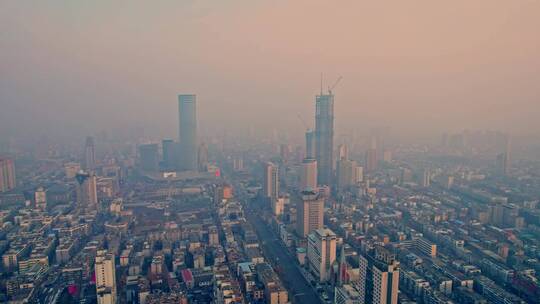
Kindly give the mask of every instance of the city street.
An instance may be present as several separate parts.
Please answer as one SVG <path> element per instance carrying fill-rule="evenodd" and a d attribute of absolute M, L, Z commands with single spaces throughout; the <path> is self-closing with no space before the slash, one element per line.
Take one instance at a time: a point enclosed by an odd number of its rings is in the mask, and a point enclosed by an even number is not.
<path fill-rule="evenodd" d="M 270 262 L 278 267 L 280 271 L 278 273 L 290 292 L 293 303 L 322 303 L 317 295 L 301 273 L 292 257 L 288 254 L 287 250 L 275 236 L 266 224 L 266 223 L 259 218 L 251 210 L 247 209 L 246 212 L 246 217 L 251 223 L 255 229 L 260 239 L 263 243 L 263 248 L 266 258 L 270 260 Z"/>

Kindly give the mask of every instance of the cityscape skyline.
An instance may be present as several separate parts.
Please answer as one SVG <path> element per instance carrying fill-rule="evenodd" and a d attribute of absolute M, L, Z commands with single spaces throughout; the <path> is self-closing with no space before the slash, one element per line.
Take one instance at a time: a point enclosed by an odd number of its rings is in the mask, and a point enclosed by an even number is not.
<path fill-rule="evenodd" d="M 0 121 L 0 303 L 15 304 L 537 304 L 540 298 L 540 76 L 539 2 L 456 1 L 440 3 L 424 0 L 403 3 L 307 1 L 157 1 L 77 2 L 62 0 L 48 4 L 9 0 L 0 3 L 0 25 L 6 24 L 0 43 Z M 315 70 L 328 71 L 319 75 L 319 92 L 312 93 Z"/>
<path fill-rule="evenodd" d="M 232 133 L 250 126 L 256 129 L 295 128 L 300 125 L 294 116 L 312 117 L 311 100 L 319 91 L 320 73 L 324 72 L 324 90 L 341 74 L 344 78 L 335 93 L 340 102 L 335 107 L 338 133 L 389 125 L 399 135 L 433 135 L 470 129 L 496 129 L 517 135 L 536 135 L 538 110 L 537 89 L 539 60 L 536 54 L 540 42 L 535 32 L 539 22 L 534 13 L 540 4 L 533 1 L 495 6 L 484 0 L 474 3 L 461 0 L 440 7 L 424 0 L 414 5 L 393 4 L 393 10 L 386 10 L 385 4 L 361 3 L 337 6 L 318 1 L 306 6 L 314 20 L 325 19 L 331 21 L 324 25 L 311 21 L 299 25 L 294 22 L 305 7 L 300 3 L 279 2 L 274 5 L 239 1 L 224 6 L 203 1 L 180 4 L 132 4 L 124 15 L 124 4 L 48 4 L 30 5 L 22 1 L 3 1 L 0 9 L 5 36 L 0 43 L 5 55 L 1 61 L 2 75 L 0 136 L 34 135 L 51 129 L 56 133 L 82 136 L 110 129 L 144 128 L 148 133 L 168 137 L 174 137 L 174 107 L 168 100 L 178 92 L 193 90 L 206 102 L 199 106 L 203 134 L 226 128 Z M 268 26 L 278 13 L 287 11 L 276 30 Z M 231 120 L 220 114 L 231 110 L 239 119 Z M 242 17 L 249 26 L 241 26 L 234 21 Z M 45 42 L 56 38 L 55 48 Z M 377 25 L 379 31 L 371 31 L 370 23 Z M 111 36 L 119 37 L 113 44 L 108 41 Z M 330 7 L 335 12 L 323 18 Z M 32 121 L 21 119 L 32 114 Z M 266 35 L 254 35 L 257 30 Z M 484 21 L 477 20 L 480 13 Z M 283 31 L 288 26 L 293 30 Z"/>

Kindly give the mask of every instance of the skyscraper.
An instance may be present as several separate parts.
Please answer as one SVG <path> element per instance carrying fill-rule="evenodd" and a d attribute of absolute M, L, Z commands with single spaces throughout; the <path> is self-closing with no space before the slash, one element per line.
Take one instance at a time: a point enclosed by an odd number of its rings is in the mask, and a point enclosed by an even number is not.
<path fill-rule="evenodd" d="M 91 171 L 95 170 L 96 162 L 95 153 L 95 149 L 94 138 L 90 136 L 89 135 L 86 139 L 85 146 L 85 159 L 84 166 L 85 170 L 90 171 Z"/>
<path fill-rule="evenodd" d="M 303 190 L 301 199 L 297 202 L 297 215 L 296 226 L 297 234 L 301 237 L 305 237 L 310 233 L 317 229 L 323 228 L 324 222 L 324 197 L 320 194 L 318 190 Z"/>
<path fill-rule="evenodd" d="M 77 182 L 76 194 L 77 196 L 77 202 L 81 207 L 86 208 L 97 208 L 97 181 L 96 176 L 92 173 L 88 173 L 81 171 L 75 175 Z"/>
<path fill-rule="evenodd" d="M 8 191 L 14 188 L 15 188 L 16 184 L 15 171 L 14 161 L 12 159 L 8 158 L 0 158 L 0 192 L 3 192 Z"/>
<path fill-rule="evenodd" d="M 310 159 L 315 159 L 316 157 L 316 152 L 315 154 L 316 149 L 315 140 L 315 134 L 313 130 L 309 129 L 308 129 L 305 134 L 306 145 L 305 152 L 305 158 Z"/>
<path fill-rule="evenodd" d="M 179 132 L 180 154 L 180 170 L 189 171 L 196 171 L 198 158 L 197 155 L 198 150 L 197 139 L 197 125 L 196 102 L 196 95 L 178 95 L 179 107 Z"/>
<path fill-rule="evenodd" d="M 140 168 L 145 171 L 155 172 L 159 170 L 159 152 L 158 144 L 147 144 L 139 146 L 139 158 Z"/>
<path fill-rule="evenodd" d="M 309 190 L 317 190 L 317 161 L 314 159 L 305 158 L 301 165 L 300 183 L 299 187 L 300 191 Z"/>
<path fill-rule="evenodd" d="M 316 124 L 315 133 L 316 151 L 315 151 L 318 167 L 318 183 L 324 185 L 332 185 L 333 167 L 333 147 L 334 125 L 334 95 L 330 92 L 327 94 L 316 95 Z"/>
<path fill-rule="evenodd" d="M 330 272 L 330 268 L 336 259 L 336 241 L 337 237 L 335 233 L 329 229 L 322 228 L 314 231 L 308 235 L 307 254 L 309 269 L 319 280 L 321 282 L 326 282 L 329 278 Z"/>
<path fill-rule="evenodd" d="M 279 194 L 279 173 L 278 166 L 270 162 L 263 164 L 263 195 L 268 198 L 272 201 L 277 199 Z"/>
<path fill-rule="evenodd" d="M 113 254 L 111 254 L 104 250 L 99 250 L 97 254 L 95 261 L 96 292 L 97 296 L 97 304 L 115 304 L 117 301 L 116 281 L 115 268 L 115 258 Z"/>

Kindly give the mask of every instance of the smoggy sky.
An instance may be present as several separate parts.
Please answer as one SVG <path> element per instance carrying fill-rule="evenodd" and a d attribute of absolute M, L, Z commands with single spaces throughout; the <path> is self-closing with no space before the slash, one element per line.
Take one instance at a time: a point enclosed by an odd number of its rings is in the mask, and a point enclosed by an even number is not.
<path fill-rule="evenodd" d="M 325 74 L 325 88 L 341 75 L 343 79 L 335 89 L 336 125 L 342 130 L 389 126 L 398 132 L 423 134 L 468 129 L 498 129 L 518 134 L 539 135 L 540 124 L 540 0 L 490 0 L 328 1 L 302 0 L 256 1 L 252 0 L 172 1 L 45 1 L 1 0 L 0 5 L 0 133 L 73 132 L 88 133 L 111 129 L 124 129 L 136 126 L 175 137 L 177 133 L 177 93 L 194 93 L 198 95 L 200 128 L 208 133 L 214 130 L 248 128 L 292 128 L 291 132 L 301 133 L 303 128 L 297 117 L 299 113 L 309 124 L 313 124 L 314 96 L 319 92 L 320 72 Z"/>

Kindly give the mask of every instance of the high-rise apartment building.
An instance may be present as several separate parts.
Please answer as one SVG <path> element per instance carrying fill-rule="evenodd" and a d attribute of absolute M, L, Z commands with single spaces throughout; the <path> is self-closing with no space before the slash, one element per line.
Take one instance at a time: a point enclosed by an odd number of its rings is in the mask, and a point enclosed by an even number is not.
<path fill-rule="evenodd" d="M 307 244 L 307 258 L 310 272 L 319 279 L 320 282 L 325 282 L 329 280 L 330 274 L 330 268 L 336 259 L 336 234 L 329 229 L 323 228 L 314 231 L 308 235 Z"/>
<path fill-rule="evenodd" d="M 89 136 L 86 138 L 85 147 L 85 153 L 84 158 L 85 162 L 84 163 L 84 167 L 86 171 L 91 171 L 95 170 L 96 166 L 95 146 L 94 139 L 93 137 Z"/>
<path fill-rule="evenodd" d="M 115 304 L 117 301 L 117 297 L 115 267 L 115 258 L 113 254 L 109 253 L 105 250 L 100 250 L 97 254 L 95 261 L 96 292 L 98 304 Z"/>
<path fill-rule="evenodd" d="M 390 252 L 387 248 L 377 246 L 368 257 L 369 264 L 367 276 L 366 293 L 370 303 L 377 304 L 398 304 L 399 280 L 399 263 L 396 259 L 395 254 Z"/>
<path fill-rule="evenodd" d="M 300 237 L 304 237 L 315 230 L 323 228 L 324 222 L 324 197 L 320 194 L 318 190 L 306 190 L 301 192 L 302 196 L 297 205 L 297 219 L 296 223 L 297 227 L 297 233 Z"/>
<path fill-rule="evenodd" d="M 333 174 L 333 164 L 334 160 L 333 155 L 334 120 L 334 96 L 330 91 L 327 95 L 323 94 L 316 96 L 315 140 L 316 144 L 316 152 L 315 150 L 318 168 L 318 183 L 322 185 L 327 185 L 331 186 Z"/>
<path fill-rule="evenodd" d="M 15 167 L 13 159 L 0 157 L 0 192 L 8 191 L 15 188 L 16 184 Z"/>
<path fill-rule="evenodd" d="M 277 199 L 279 194 L 279 170 L 278 166 L 270 162 L 263 164 L 263 195 L 268 198 L 272 201 Z"/>
<path fill-rule="evenodd" d="M 300 182 L 299 187 L 300 191 L 309 190 L 317 190 L 317 161 L 314 159 L 309 159 L 307 158 L 302 161 L 301 167 Z"/>
<path fill-rule="evenodd" d="M 86 208 L 97 208 L 97 178 L 93 173 L 89 173 L 81 171 L 75 175 L 77 183 L 76 193 L 77 197 L 77 202 L 81 207 Z"/>
<path fill-rule="evenodd" d="M 197 154 L 198 150 L 197 139 L 197 124 L 196 101 L 196 95 L 178 95 L 179 107 L 179 132 L 180 154 L 180 170 L 187 171 L 197 171 L 197 163 L 198 159 Z"/>
<path fill-rule="evenodd" d="M 145 144 L 139 146 L 139 160 L 140 168 L 145 171 L 154 172 L 159 170 L 159 149 L 158 144 Z"/>

